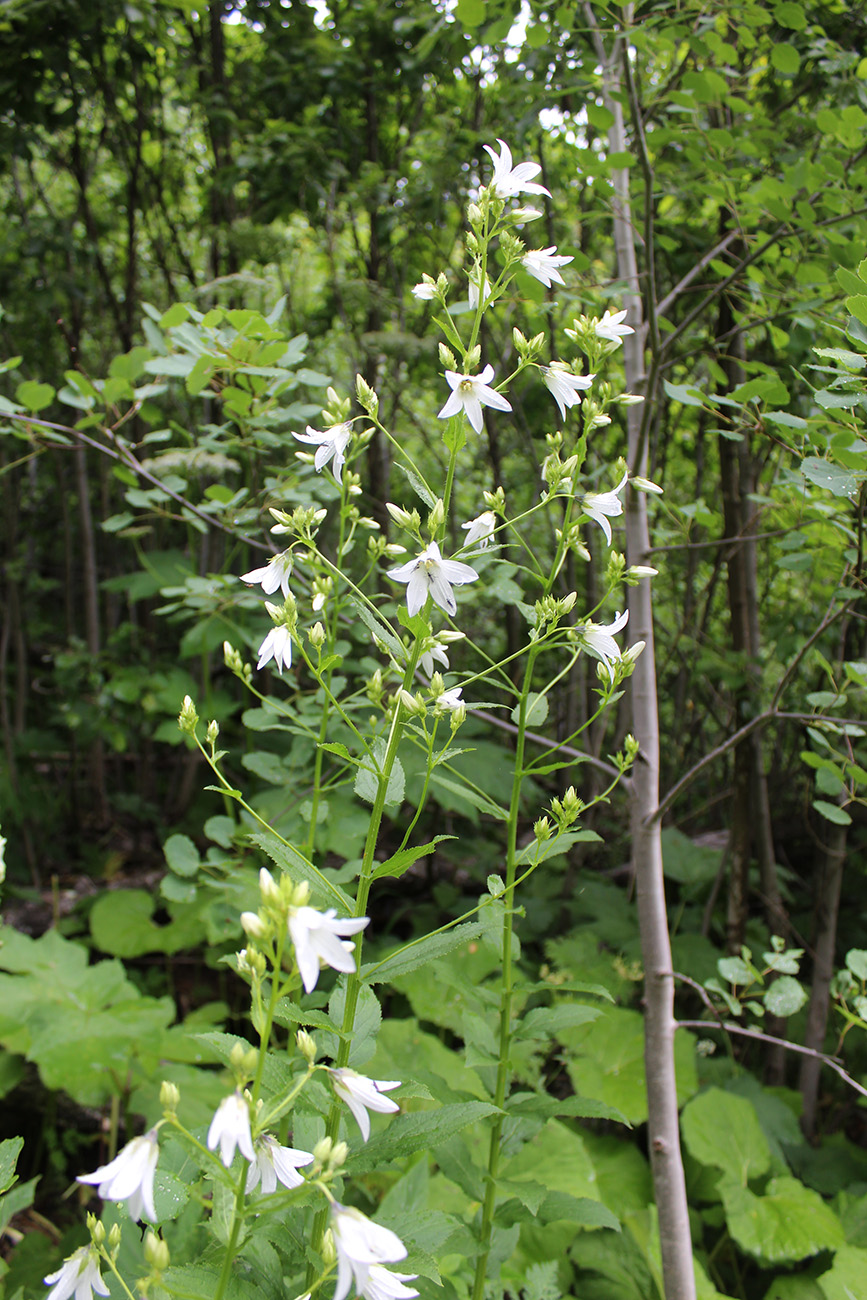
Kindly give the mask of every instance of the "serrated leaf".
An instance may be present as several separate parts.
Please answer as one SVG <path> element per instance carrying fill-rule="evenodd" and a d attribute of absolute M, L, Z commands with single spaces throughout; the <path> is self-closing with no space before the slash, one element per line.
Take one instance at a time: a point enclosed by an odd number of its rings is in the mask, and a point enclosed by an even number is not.
<path fill-rule="evenodd" d="M 385 760 L 387 751 L 386 742 L 380 738 L 374 744 L 372 753 L 364 757 L 359 764 L 354 785 L 355 794 L 367 803 L 374 804 L 378 795 L 382 778 L 382 766 Z M 405 774 L 400 760 L 395 757 L 388 778 L 384 800 L 386 808 L 395 808 L 403 801 L 405 786 Z"/>
<path fill-rule="evenodd" d="M 375 617 L 365 603 L 350 595 L 348 602 L 361 620 L 368 628 L 374 637 L 385 645 L 389 652 L 399 663 L 405 659 L 405 648 L 391 630 L 383 623 Z"/>
<path fill-rule="evenodd" d="M 516 1027 L 515 1036 L 521 1038 L 549 1039 L 555 1037 L 559 1031 L 576 1027 L 597 1020 L 603 1009 L 579 1003 L 567 1003 L 563 1002 L 551 1007 L 539 1007 L 531 1009 Z"/>
<path fill-rule="evenodd" d="M 427 1150 L 454 1137 L 470 1125 L 475 1124 L 497 1113 L 497 1106 L 484 1102 L 448 1103 L 437 1110 L 403 1115 L 393 1120 L 386 1132 L 374 1136 L 352 1153 L 352 1172 L 366 1172 L 381 1166 L 387 1167 L 395 1160 L 422 1150 Z"/>
<path fill-rule="evenodd" d="M 533 864 L 537 865 L 549 858 L 564 854 L 569 851 L 574 844 L 582 842 L 602 842 L 602 838 L 597 832 L 590 830 L 582 830 L 573 832 L 566 832 L 547 841 L 532 841 L 519 852 L 516 858 L 516 863 L 520 866 Z"/>
<path fill-rule="evenodd" d="M 296 849 L 282 843 L 273 832 L 256 831 L 249 834 L 249 840 L 263 850 L 271 860 L 295 881 L 305 880 L 320 894 L 330 895 L 328 901 L 329 905 L 337 904 L 341 910 L 347 914 L 352 915 L 354 910 L 354 900 L 310 863 Z"/>
<path fill-rule="evenodd" d="M 0 1141 L 0 1193 L 7 1191 L 16 1180 L 15 1172 L 17 1161 L 24 1144 L 24 1140 L 21 1136 Z"/>
<path fill-rule="evenodd" d="M 428 935 L 400 949 L 379 963 L 368 965 L 362 969 L 362 978 L 369 983 L 381 983 L 409 973 L 445 955 L 466 943 L 477 938 L 484 931 L 480 922 L 467 922 L 443 933 Z"/>
<path fill-rule="evenodd" d="M 721 1191 L 726 1213 L 726 1223 L 731 1236 L 745 1252 L 761 1260 L 796 1262 L 825 1250 L 833 1250 L 845 1244 L 845 1239 L 839 1219 L 817 1193 L 792 1177 L 779 1177 L 769 1182 L 763 1195 L 759 1196 L 746 1187 L 723 1183 Z"/>
<path fill-rule="evenodd" d="M 385 877 L 400 877 L 412 865 L 418 860 L 434 851 L 438 843 L 457 838 L 451 835 L 439 835 L 424 845 L 403 849 L 385 861 L 376 865 L 371 874 L 371 879 L 376 880 Z"/>
<path fill-rule="evenodd" d="M 416 494 L 429 509 L 433 509 L 436 504 L 436 497 L 427 484 L 411 467 L 400 462 L 396 461 L 395 466 L 408 480 Z"/>

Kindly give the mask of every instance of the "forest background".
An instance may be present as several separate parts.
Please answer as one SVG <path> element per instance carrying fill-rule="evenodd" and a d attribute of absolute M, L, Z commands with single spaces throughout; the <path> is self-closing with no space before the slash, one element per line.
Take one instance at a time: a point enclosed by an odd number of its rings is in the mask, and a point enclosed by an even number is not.
<path fill-rule="evenodd" d="M 648 582 L 607 604 L 608 619 L 630 599 L 630 631 L 649 645 L 613 707 L 597 718 L 595 663 L 583 655 L 533 722 L 543 752 L 588 724 L 567 769 L 541 769 L 521 808 L 521 835 L 572 784 L 589 808 L 577 836 L 526 883 L 517 921 L 524 969 L 549 982 L 551 1016 L 512 1063 L 528 1090 L 555 1101 L 515 1156 L 487 1275 L 499 1294 L 638 1300 L 689 1294 L 669 1255 L 652 1135 L 657 1061 L 674 1060 L 697 1293 L 778 1300 L 867 1297 L 867 1142 L 860 1081 L 867 1074 L 864 840 L 864 518 L 867 307 L 867 13 L 845 2 L 509 3 L 505 0 L 210 3 L 8 0 L 0 8 L 0 285 L 2 356 L 0 690 L 4 744 L 0 813 L 6 856 L 0 1075 L 6 1136 L 27 1135 L 18 1183 L 3 1199 L 7 1296 L 26 1295 L 83 1234 L 81 1209 L 62 1196 L 77 1171 L 100 1163 L 99 1135 L 137 1132 L 169 1067 L 212 1109 L 219 1051 L 190 1035 L 237 1029 L 238 983 L 221 958 L 235 949 L 264 850 L 176 721 L 185 695 L 218 727 L 245 801 L 287 840 L 309 841 L 335 883 L 351 882 L 368 813 L 350 780 L 310 803 L 316 749 L 267 699 L 308 715 L 317 694 L 300 669 L 269 678 L 258 707 L 224 661 L 224 641 L 253 658 L 263 633 L 261 602 L 236 576 L 267 560 L 266 508 L 333 504 L 335 489 L 297 460 L 289 431 L 319 422 L 328 387 L 352 397 L 358 374 L 379 394 L 379 416 L 426 463 L 438 464 L 439 332 L 413 286 L 445 270 L 466 299 L 464 218 L 498 138 L 541 165 L 543 217 L 522 236 L 573 258 L 550 289 L 522 271 L 507 306 L 482 329 L 482 360 L 510 369 L 519 329 L 559 356 L 575 317 L 625 309 L 636 333 L 616 359 L 643 406 L 620 406 L 588 440 L 585 487 L 610 491 L 618 456 L 665 492 L 625 501 L 627 563 L 655 566 L 651 629 Z M 472 909 L 502 860 L 496 831 L 516 729 L 507 711 L 479 706 L 464 724 L 471 752 L 427 792 L 418 832 L 428 851 L 378 883 L 375 953 L 428 933 Z M 465 1000 L 498 966 L 495 952 L 476 936 L 391 979 L 374 1073 L 404 1077 L 403 1052 L 459 1102 L 484 1096 L 495 1023 Z M 527 383 L 469 445 L 448 528 L 480 513 L 484 490 L 532 502 L 556 420 L 551 394 Z M 440 1268 L 422 1276 L 423 1295 L 467 1295 L 459 1258 L 472 1253 L 451 1218 L 480 1201 L 473 1126 L 428 1132 L 427 1249 Z M 521 579 L 507 552 L 469 614 L 476 632 L 511 653 L 525 633 Z M 377 432 L 361 457 L 362 509 L 394 541 L 387 502 L 430 507 Z M 606 557 L 570 558 L 563 585 L 592 610 L 609 590 Z M 565 1214 L 517 1192 L 533 1170 L 534 1185 L 604 1206 L 617 1221 Z M 368 1208 L 389 1196 L 420 1150 L 399 1145 L 366 1186 Z M 348 677 L 370 680 L 369 628 L 345 628 Z M 631 774 L 604 800 L 613 755 L 632 731 L 644 747 Z M 391 798 L 385 856 L 400 844 L 419 790 Z M 121 959 L 125 990 L 74 990 Z M 675 1002 L 658 1021 L 650 975 Z M 282 1296 L 280 1268 L 260 1285 Z"/>

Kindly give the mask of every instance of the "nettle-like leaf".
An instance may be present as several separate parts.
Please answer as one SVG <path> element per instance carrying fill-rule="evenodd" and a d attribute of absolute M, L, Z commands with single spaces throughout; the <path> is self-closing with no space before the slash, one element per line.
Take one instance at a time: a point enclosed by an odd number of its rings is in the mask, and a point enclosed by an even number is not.
<path fill-rule="evenodd" d="M 771 1152 L 751 1102 L 744 1098 L 714 1087 L 693 1098 L 684 1109 L 681 1122 L 684 1141 L 689 1152 L 699 1163 L 721 1169 L 733 1181 L 745 1186 L 750 1179 L 767 1173 L 770 1168 Z"/>
<path fill-rule="evenodd" d="M 753 1257 L 770 1262 L 796 1262 L 825 1250 L 835 1250 L 845 1244 L 845 1237 L 838 1217 L 818 1194 L 790 1176 L 770 1180 L 763 1195 L 757 1195 L 745 1186 L 724 1181 L 720 1188 L 729 1232 L 741 1248 Z"/>

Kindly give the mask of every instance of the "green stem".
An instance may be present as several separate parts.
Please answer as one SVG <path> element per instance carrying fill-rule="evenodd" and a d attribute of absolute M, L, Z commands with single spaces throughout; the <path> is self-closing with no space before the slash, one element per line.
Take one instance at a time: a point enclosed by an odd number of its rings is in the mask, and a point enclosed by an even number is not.
<path fill-rule="evenodd" d="M 236 1188 L 232 1219 L 232 1225 L 226 1246 L 222 1270 L 212 1300 L 223 1300 L 230 1277 L 233 1264 L 244 1219 L 245 1188 L 248 1168 L 248 1162 L 244 1161 Z"/>
<path fill-rule="evenodd" d="M 504 1116 L 503 1109 L 510 1080 L 510 1051 L 512 1031 L 513 978 L 512 945 L 517 858 L 517 835 L 524 761 L 527 702 L 539 647 L 534 645 L 529 649 L 521 695 L 511 797 L 507 827 L 507 849 L 503 928 L 502 975 L 500 1003 L 498 1063 L 494 1102 L 500 1113 L 494 1118 L 490 1138 L 486 1186 L 480 1229 L 480 1252 L 477 1258 L 472 1300 L 483 1300 L 491 1245 Z"/>

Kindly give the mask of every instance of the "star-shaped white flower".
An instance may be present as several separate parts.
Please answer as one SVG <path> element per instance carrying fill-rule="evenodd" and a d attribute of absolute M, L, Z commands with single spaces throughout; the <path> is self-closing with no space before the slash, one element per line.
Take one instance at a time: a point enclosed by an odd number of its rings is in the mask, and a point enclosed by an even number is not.
<path fill-rule="evenodd" d="M 336 909 L 328 909 L 324 914 L 309 906 L 290 907 L 288 915 L 288 928 L 295 950 L 297 964 L 305 991 L 310 994 L 317 984 L 320 971 L 320 962 L 340 972 L 351 973 L 357 968 L 353 954 L 354 944 L 347 941 L 347 937 L 358 933 L 369 924 L 369 917 L 336 919 Z"/>
<path fill-rule="evenodd" d="M 156 1128 L 152 1128 L 146 1135 L 132 1139 L 109 1164 L 99 1167 L 92 1174 L 78 1177 L 77 1182 L 98 1185 L 100 1197 L 104 1200 L 127 1201 L 130 1216 L 139 1222 L 144 1216 L 154 1224 L 157 1220 L 153 1199 L 153 1183 L 159 1153 Z"/>
<path fill-rule="evenodd" d="M 333 474 L 339 482 L 342 478 L 342 468 L 345 462 L 345 451 L 351 436 L 351 424 L 344 422 L 335 425 L 324 431 L 317 431 L 308 425 L 306 434 L 293 433 L 293 437 L 300 441 L 317 447 L 314 457 L 314 467 L 319 473 L 331 459 Z"/>
<path fill-rule="evenodd" d="M 241 576 L 240 580 L 250 585 L 260 585 L 265 593 L 270 595 L 281 588 L 285 599 L 289 594 L 289 579 L 292 569 L 292 559 L 291 552 L 287 550 L 274 556 L 266 565 L 251 571 Z"/>
<path fill-rule="evenodd" d="M 402 1284 L 413 1279 L 418 1275 L 409 1275 L 393 1272 L 380 1265 L 375 1264 L 368 1267 L 366 1281 L 360 1291 L 365 1300 L 407 1300 L 418 1295 L 418 1291 Z"/>
<path fill-rule="evenodd" d="M 543 250 L 529 251 L 522 256 L 521 261 L 526 271 L 538 280 L 546 287 L 551 287 L 553 283 L 566 284 L 557 268 L 564 266 L 575 259 L 571 256 L 558 255 L 555 245 Z"/>
<path fill-rule="evenodd" d="M 373 1080 L 347 1067 L 329 1070 L 335 1093 L 348 1106 L 358 1125 L 364 1140 L 368 1140 L 370 1133 L 370 1121 L 368 1111 L 382 1113 L 399 1112 L 397 1103 L 381 1094 L 400 1086 L 400 1081 Z"/>
<path fill-rule="evenodd" d="M 429 678 L 433 675 L 434 669 L 434 660 L 447 670 L 449 667 L 449 662 L 447 654 L 443 646 L 437 643 L 433 643 L 427 650 L 423 652 L 420 658 L 420 666 Z"/>
<path fill-rule="evenodd" d="M 279 672 L 291 666 L 292 646 L 291 635 L 287 626 L 281 624 L 271 628 L 259 648 L 257 670 L 261 670 L 273 657 L 276 667 Z"/>
<path fill-rule="evenodd" d="M 454 560 L 443 560 L 437 542 L 432 542 L 416 558 L 397 568 L 388 571 L 388 576 L 398 582 L 407 584 L 407 608 L 411 618 L 419 613 L 430 595 L 436 605 L 452 616 L 456 613 L 456 604 L 452 587 L 475 581 L 479 575 L 471 566 Z"/>
<path fill-rule="evenodd" d="M 482 405 L 508 412 L 512 410 L 510 402 L 489 385 L 495 373 L 493 368 L 489 363 L 479 375 L 474 376 L 446 370 L 445 377 L 453 391 L 445 404 L 438 414 L 438 418 L 447 418 L 457 415 L 463 410 L 475 431 L 480 434 L 483 426 Z"/>
<path fill-rule="evenodd" d="M 591 386 L 595 374 L 580 376 L 574 375 L 565 363 L 553 362 L 550 367 L 541 367 L 543 380 L 557 403 L 562 419 L 566 419 L 566 410 L 580 402 L 580 394 Z"/>
<path fill-rule="evenodd" d="M 435 709 L 437 713 L 448 712 L 452 712 L 465 706 L 461 698 L 463 688 L 457 687 L 445 690 L 435 699 Z"/>
<path fill-rule="evenodd" d="M 245 1159 L 252 1163 L 255 1159 L 252 1141 L 248 1103 L 237 1088 L 234 1093 L 222 1100 L 209 1126 L 207 1141 L 208 1149 L 213 1150 L 219 1145 L 221 1159 L 226 1168 L 230 1168 L 237 1147 Z"/>
<path fill-rule="evenodd" d="M 60 1269 L 44 1278 L 45 1285 L 54 1284 L 45 1300 L 66 1300 L 74 1295 L 75 1300 L 92 1300 L 94 1290 L 99 1296 L 107 1296 L 111 1293 L 102 1278 L 100 1272 L 98 1256 L 92 1244 L 79 1248 L 65 1260 Z"/>
<path fill-rule="evenodd" d="M 491 146 L 484 146 L 494 165 L 494 173 L 488 188 L 489 192 L 494 192 L 498 198 L 507 198 L 521 193 L 550 194 L 548 189 L 532 180 L 542 169 L 537 163 L 526 162 L 513 166 L 511 151 L 506 143 L 498 138 L 500 149 L 499 156 Z"/>
<path fill-rule="evenodd" d="M 249 1168 L 245 1188 L 246 1193 L 250 1194 L 261 1181 L 262 1194 L 272 1194 L 276 1189 L 278 1181 L 289 1190 L 300 1187 L 305 1180 L 296 1170 L 313 1162 L 314 1154 L 280 1145 L 274 1137 L 268 1134 L 259 1134 L 254 1143 L 254 1159 Z"/>
<path fill-rule="evenodd" d="M 381 1268 L 382 1264 L 400 1261 L 406 1257 L 406 1247 L 394 1232 L 373 1222 L 359 1211 L 334 1202 L 331 1211 L 331 1227 L 338 1265 L 337 1283 L 333 1300 L 345 1300 L 354 1281 L 357 1292 L 374 1300 L 391 1296 L 410 1294 L 410 1291 L 376 1290 L 377 1284 L 381 1288 L 387 1285 L 383 1277 L 388 1271 Z M 413 1276 L 394 1274 L 401 1283 Z M 378 1272 L 371 1278 L 374 1268 Z"/>
<path fill-rule="evenodd" d="M 581 504 L 581 511 L 601 527 L 610 546 L 612 539 L 612 531 L 608 519 L 622 515 L 623 507 L 619 497 L 627 481 L 628 476 L 625 471 L 619 485 L 613 491 L 606 493 L 586 493 Z"/>
<path fill-rule="evenodd" d="M 614 619 L 612 623 L 606 626 L 589 621 L 578 628 L 579 639 L 583 647 L 605 664 L 609 677 L 614 677 L 614 664 L 622 659 L 622 653 L 613 636 L 623 630 L 628 620 L 628 611 L 625 611 Z"/>
<path fill-rule="evenodd" d="M 623 323 L 627 314 L 626 309 L 616 313 L 606 310 L 601 318 L 595 321 L 594 328 L 597 337 L 615 343 L 619 346 L 623 337 L 634 333 L 634 329 Z"/>

